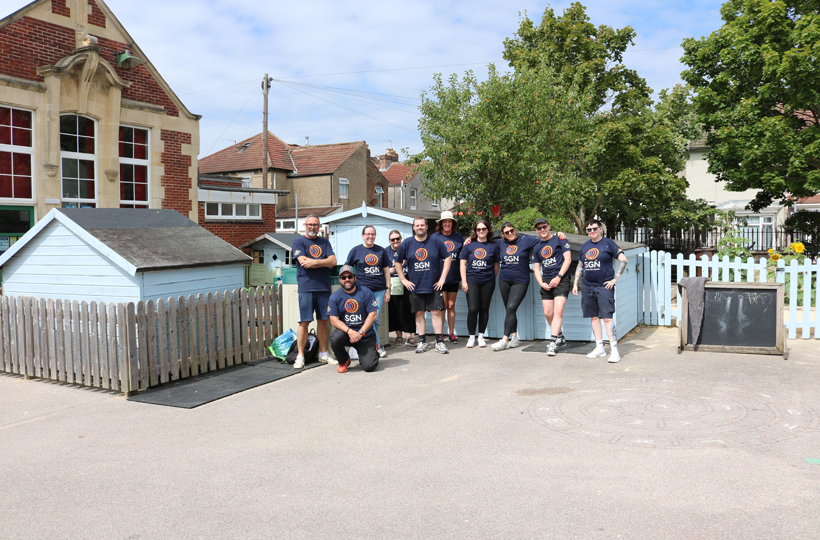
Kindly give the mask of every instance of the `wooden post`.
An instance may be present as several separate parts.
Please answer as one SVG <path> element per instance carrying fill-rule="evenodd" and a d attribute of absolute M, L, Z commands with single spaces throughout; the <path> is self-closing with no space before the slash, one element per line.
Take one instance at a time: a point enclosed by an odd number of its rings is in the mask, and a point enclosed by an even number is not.
<path fill-rule="evenodd" d="M 156 306 L 158 327 L 157 336 L 157 340 L 159 349 L 160 371 L 160 381 L 162 384 L 169 382 L 168 342 L 167 337 L 167 311 L 164 299 L 161 298 L 157 300 Z"/>
<path fill-rule="evenodd" d="M 125 307 L 126 330 L 125 334 L 127 351 L 125 357 L 128 364 L 128 379 L 129 383 L 124 394 L 127 396 L 134 394 L 139 388 L 140 379 L 138 370 L 139 366 L 139 360 L 137 346 L 137 327 L 135 310 L 135 306 L 133 302 L 129 302 Z"/>
<path fill-rule="evenodd" d="M 72 358 L 72 366 L 73 382 L 77 384 L 82 384 L 83 379 L 82 366 L 81 343 L 80 329 L 81 325 L 80 308 L 80 304 L 78 300 L 74 300 L 71 304 L 71 326 Z"/>
<path fill-rule="evenodd" d="M 217 341 L 217 355 L 218 353 L 217 364 L 219 369 L 224 369 L 226 365 L 225 330 L 224 329 L 224 305 L 222 293 L 221 291 L 217 291 L 215 298 L 216 327 Z"/>
<path fill-rule="evenodd" d="M 207 339 L 208 357 L 209 371 L 215 371 L 217 368 L 216 339 L 215 316 L 215 304 L 213 294 L 214 293 L 208 292 L 206 299 L 206 313 L 207 319 L 205 329 Z"/>
<path fill-rule="evenodd" d="M 56 321 L 55 304 L 54 299 L 48 299 L 47 304 L 46 318 L 48 338 L 49 374 L 50 379 L 58 381 L 59 377 L 57 366 L 57 340 L 55 332 Z"/>
<path fill-rule="evenodd" d="M 98 307 L 96 300 L 90 303 L 90 329 L 91 333 L 90 338 L 90 346 L 91 366 L 93 381 L 93 386 L 100 387 L 100 372 L 99 349 L 99 330 Z"/>
<path fill-rule="evenodd" d="M 148 327 L 148 315 L 146 309 L 145 301 L 140 301 L 137 305 L 138 344 L 139 356 L 140 389 L 150 388 L 149 348 Z"/>
<path fill-rule="evenodd" d="M 240 292 L 241 289 L 238 288 L 233 290 L 231 294 L 232 312 L 233 343 L 233 347 L 232 351 L 234 356 L 234 364 L 238 365 L 242 363 L 242 344 L 243 342 L 241 328 L 241 320 L 240 313 L 241 309 Z"/>
<path fill-rule="evenodd" d="M 190 376 L 190 363 L 188 343 L 188 325 L 187 308 L 184 296 L 179 296 L 177 308 L 178 310 L 179 334 L 180 350 L 180 374 L 181 378 L 186 378 Z"/>
<path fill-rule="evenodd" d="M 91 373 L 90 334 L 88 307 L 88 302 L 84 300 L 80 305 L 81 311 L 81 325 L 80 329 L 81 339 L 81 352 L 83 371 L 83 384 L 87 386 L 93 386 L 93 382 Z"/>
<path fill-rule="evenodd" d="M 197 320 L 199 352 L 198 354 L 199 360 L 200 373 L 204 373 L 208 371 L 208 354 L 206 340 L 206 315 L 205 298 L 203 294 L 199 293 L 197 296 L 196 306 L 197 314 Z"/>
<path fill-rule="evenodd" d="M 119 391 L 120 387 L 120 375 L 118 357 L 117 328 L 117 305 L 114 303 L 108 303 L 108 351 L 110 386 L 111 390 Z"/>
<path fill-rule="evenodd" d="M 100 371 L 102 388 L 108 389 L 111 388 L 111 379 L 109 353 L 109 321 L 106 303 L 100 302 L 98 307 L 99 311 L 100 337 Z"/>
<path fill-rule="evenodd" d="M 244 288 L 239 290 L 240 308 L 240 325 L 242 337 L 241 343 L 242 349 L 242 363 L 250 362 L 249 334 L 248 325 L 248 318 L 249 305 L 247 292 Z"/>
<path fill-rule="evenodd" d="M 120 385 L 120 391 L 127 396 L 129 395 L 131 386 L 130 379 L 130 368 L 128 360 L 127 333 L 127 320 L 125 306 L 123 303 L 118 303 L 116 307 L 118 332 L 116 333 L 117 337 L 117 351 Z"/>
<path fill-rule="evenodd" d="M 157 386 L 160 382 L 160 368 L 159 359 L 156 346 L 157 338 L 157 311 L 153 300 L 148 300 L 146 305 L 147 319 L 147 332 L 148 336 L 147 345 L 147 358 L 149 374 L 149 386 Z"/>
<path fill-rule="evenodd" d="M 56 348 L 56 356 L 58 372 L 58 380 L 65 382 L 67 381 L 66 351 L 65 342 L 65 324 L 64 303 L 58 300 L 55 303 Z"/>
<path fill-rule="evenodd" d="M 189 344 L 190 364 L 190 375 L 194 376 L 199 374 L 199 363 L 197 323 L 196 301 L 194 295 L 192 294 L 188 296 L 187 307 Z"/>
<path fill-rule="evenodd" d="M 168 350 L 170 369 L 170 379 L 173 381 L 179 379 L 180 373 L 179 350 L 177 338 L 177 308 L 175 298 L 171 297 L 168 300 L 168 342 L 169 346 Z"/>

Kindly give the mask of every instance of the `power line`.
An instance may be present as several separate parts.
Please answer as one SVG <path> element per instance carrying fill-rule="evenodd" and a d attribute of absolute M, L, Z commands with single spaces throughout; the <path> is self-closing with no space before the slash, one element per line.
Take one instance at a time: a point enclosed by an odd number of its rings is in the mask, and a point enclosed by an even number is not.
<path fill-rule="evenodd" d="M 225 129 L 219 136 L 206 153 L 205 155 L 209 155 L 213 148 L 222 137 L 225 133 L 230 127 L 236 119 L 239 116 L 250 101 L 255 95 L 258 89 L 259 88 L 255 88 L 254 91 L 248 99 L 243 106 L 237 113 Z"/>

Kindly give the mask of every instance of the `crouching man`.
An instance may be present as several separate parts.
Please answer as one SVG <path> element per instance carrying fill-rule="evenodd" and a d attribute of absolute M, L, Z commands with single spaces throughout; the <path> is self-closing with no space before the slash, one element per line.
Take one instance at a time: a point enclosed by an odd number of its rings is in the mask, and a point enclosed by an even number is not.
<path fill-rule="evenodd" d="M 357 286 L 353 266 L 345 265 L 340 268 L 339 280 L 341 288 L 332 293 L 329 300 L 328 311 L 330 322 L 334 329 L 330 338 L 330 346 L 339 364 L 337 369 L 338 373 L 346 373 L 350 364 L 350 356 L 344 347 L 352 347 L 357 353 L 360 364 L 366 372 L 373 372 L 378 364 L 376 335 L 372 328 L 377 316 L 378 305 L 372 292 L 365 287 Z"/>

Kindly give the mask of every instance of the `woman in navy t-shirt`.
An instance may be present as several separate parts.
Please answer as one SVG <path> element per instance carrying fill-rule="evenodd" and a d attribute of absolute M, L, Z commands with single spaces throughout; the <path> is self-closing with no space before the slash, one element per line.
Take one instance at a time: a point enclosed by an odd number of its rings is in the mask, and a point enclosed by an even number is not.
<path fill-rule="evenodd" d="M 380 357 L 387 356 L 384 347 L 380 342 L 379 331 L 381 313 L 384 303 L 390 301 L 390 277 L 389 268 L 393 266 L 393 261 L 382 247 L 375 244 L 376 232 L 374 226 L 366 225 L 362 231 L 363 244 L 352 248 L 347 257 L 347 264 L 356 267 L 357 285 L 368 288 L 373 294 L 378 304 L 377 317 L 373 327 L 376 336 L 377 350 Z"/>
<path fill-rule="evenodd" d="M 499 261 L 497 245 L 492 240 L 492 229 L 488 220 L 480 220 L 475 226 L 468 245 L 463 247 L 461 251 L 459 268 L 461 277 L 462 287 L 467 296 L 468 308 L 468 315 L 467 322 L 469 337 L 466 347 L 473 348 L 476 344 L 476 328 L 478 325 L 478 347 L 486 347 L 484 335 L 489 319 L 489 309 L 495 287 L 495 281 L 499 268 Z"/>
<path fill-rule="evenodd" d="M 436 232 L 430 236 L 437 238 L 444 244 L 451 256 L 452 262 L 442 290 L 449 327 L 449 342 L 458 343 L 457 337 L 454 332 L 455 320 L 455 306 L 460 277 L 460 271 L 458 262 L 464 239 L 462 235 L 455 230 L 455 219 L 451 211 L 443 211 L 438 222 Z"/>

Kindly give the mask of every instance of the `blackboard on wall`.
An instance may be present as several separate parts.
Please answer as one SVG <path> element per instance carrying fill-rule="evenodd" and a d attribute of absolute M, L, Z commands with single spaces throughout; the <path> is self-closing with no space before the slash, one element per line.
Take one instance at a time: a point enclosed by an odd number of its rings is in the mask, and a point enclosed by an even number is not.
<path fill-rule="evenodd" d="M 679 327 L 679 352 L 684 349 L 717 352 L 730 352 L 776 354 L 785 354 L 785 336 L 782 317 L 783 307 L 784 285 L 776 283 L 705 282 L 704 310 L 701 331 L 695 345 L 692 341 L 692 326 L 688 315 L 689 303 L 686 290 L 682 296 L 682 315 Z"/>

